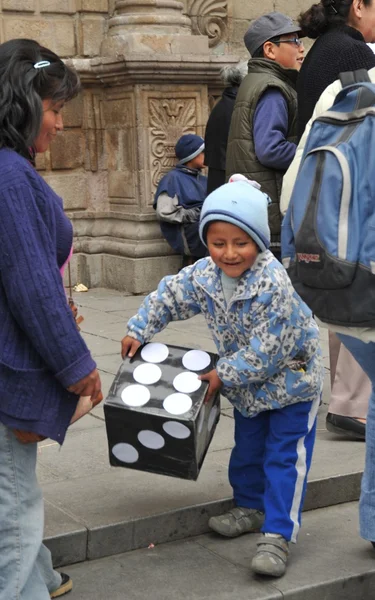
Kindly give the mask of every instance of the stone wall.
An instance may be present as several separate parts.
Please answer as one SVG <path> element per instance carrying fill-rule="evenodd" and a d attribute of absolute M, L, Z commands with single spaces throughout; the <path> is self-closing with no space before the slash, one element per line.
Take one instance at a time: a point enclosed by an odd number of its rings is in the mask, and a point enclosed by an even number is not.
<path fill-rule="evenodd" d="M 203 134 L 210 107 L 221 92 L 220 70 L 222 66 L 248 57 L 241 40 L 251 20 L 274 9 L 287 12 L 294 17 L 311 3 L 304 0 L 263 0 L 260 11 L 259 2 L 244 0 L 146 0 L 0 0 L 1 41 L 16 37 L 32 37 L 70 61 L 80 74 L 83 85 L 83 93 L 64 108 L 64 131 L 45 154 L 38 157 L 37 166 L 50 185 L 63 197 L 67 213 L 73 222 L 75 234 L 75 255 L 73 263 L 73 282 L 81 281 L 90 287 L 105 286 L 138 293 L 152 289 L 162 276 L 179 269 L 181 258 L 174 255 L 162 238 L 152 205 L 153 195 L 159 179 L 174 163 L 174 144 L 181 134 L 191 132 Z"/>
<path fill-rule="evenodd" d="M 1 0 L 1 41 L 19 37 L 34 38 L 53 50 L 62 57 L 85 56 L 95 56 L 100 54 L 100 48 L 105 31 L 109 10 L 108 0 Z"/>

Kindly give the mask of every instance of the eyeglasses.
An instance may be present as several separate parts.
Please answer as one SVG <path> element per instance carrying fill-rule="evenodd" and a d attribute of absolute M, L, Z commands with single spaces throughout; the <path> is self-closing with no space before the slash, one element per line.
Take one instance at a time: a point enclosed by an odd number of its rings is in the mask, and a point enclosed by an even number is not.
<path fill-rule="evenodd" d="M 292 38 L 284 40 L 277 39 L 273 40 L 271 41 L 276 44 L 283 43 L 291 43 L 299 47 L 303 45 L 303 40 L 297 37 L 296 38 Z"/>

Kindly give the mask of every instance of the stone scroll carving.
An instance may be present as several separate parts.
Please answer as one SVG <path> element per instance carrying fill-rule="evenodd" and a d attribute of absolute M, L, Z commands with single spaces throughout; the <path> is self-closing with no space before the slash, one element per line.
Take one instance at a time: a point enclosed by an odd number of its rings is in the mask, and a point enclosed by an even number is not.
<path fill-rule="evenodd" d="M 175 99 L 149 98 L 148 102 L 149 118 L 151 133 L 151 160 L 152 182 L 153 187 L 156 188 L 160 180 L 174 165 L 176 161 L 174 148 L 177 141 L 181 135 L 195 132 L 197 123 L 197 115 L 196 99 L 187 98 Z"/>
<path fill-rule="evenodd" d="M 228 19 L 228 0 L 188 0 L 187 11 L 191 19 L 193 33 L 196 34 L 208 36 L 209 40 L 209 47 L 216 47 L 220 42 L 227 39 Z"/>

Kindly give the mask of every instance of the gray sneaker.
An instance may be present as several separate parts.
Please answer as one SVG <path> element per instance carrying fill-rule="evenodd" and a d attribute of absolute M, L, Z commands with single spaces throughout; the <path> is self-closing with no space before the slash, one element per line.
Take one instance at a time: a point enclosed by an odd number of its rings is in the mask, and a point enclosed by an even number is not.
<path fill-rule="evenodd" d="M 263 534 L 257 543 L 257 551 L 252 561 L 252 568 L 255 573 L 268 576 L 279 577 L 285 574 L 289 551 L 289 546 L 287 541 L 282 536 L 278 537 L 269 537 Z"/>
<path fill-rule="evenodd" d="M 246 533 L 259 531 L 263 524 L 264 520 L 264 513 L 255 509 L 237 507 L 222 515 L 209 518 L 208 526 L 214 531 L 224 536 L 233 538 Z"/>

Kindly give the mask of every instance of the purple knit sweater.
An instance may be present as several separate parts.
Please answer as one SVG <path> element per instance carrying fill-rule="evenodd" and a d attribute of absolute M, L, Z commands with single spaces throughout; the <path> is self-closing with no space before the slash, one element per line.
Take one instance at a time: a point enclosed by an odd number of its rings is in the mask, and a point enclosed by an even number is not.
<path fill-rule="evenodd" d="M 88 375 L 96 366 L 85 343 L 77 330 L 72 314 L 67 302 L 59 268 L 69 252 L 73 232 L 67 218 L 64 214 L 62 201 L 28 162 L 14 151 L 2 149 L 0 153 L 0 409 L 0 421 L 7 426 L 38 433 L 62 443 L 77 402 L 77 396 L 68 392 L 66 388 Z"/>

